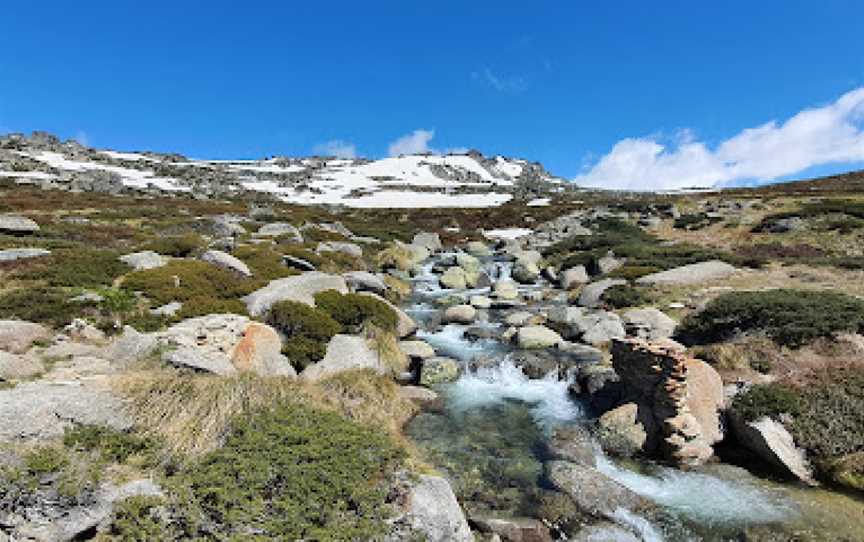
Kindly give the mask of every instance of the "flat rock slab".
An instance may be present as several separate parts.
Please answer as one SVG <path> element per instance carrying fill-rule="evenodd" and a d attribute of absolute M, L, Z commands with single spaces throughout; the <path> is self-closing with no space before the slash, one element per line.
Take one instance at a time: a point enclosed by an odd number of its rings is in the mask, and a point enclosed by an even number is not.
<path fill-rule="evenodd" d="M 441 477 L 425 475 L 420 475 L 417 483 L 412 487 L 408 499 L 409 510 L 408 514 L 412 527 L 423 535 L 428 542 L 473 542 L 474 538 L 470 530 L 468 523 L 448 481 Z"/>
<path fill-rule="evenodd" d="M 370 369 L 380 374 L 384 374 L 387 370 L 377 353 L 370 346 L 368 342 L 364 337 L 351 335 L 335 335 L 328 344 L 325 357 L 316 363 L 306 367 L 300 375 L 301 379 L 309 381 L 315 381 L 347 371 L 362 369 Z"/>
<path fill-rule="evenodd" d="M 0 391 L 0 442 L 20 440 L 46 439 L 60 437 L 64 434 L 64 430 L 74 424 L 90 424 L 108 427 L 119 430 L 128 430 L 133 422 L 126 412 L 124 402 L 116 396 L 105 390 L 79 383 L 53 383 L 37 381 L 19 384 L 13 388 Z"/>
<path fill-rule="evenodd" d="M 225 252 L 217 250 L 208 250 L 201 255 L 200 259 L 213 265 L 236 273 L 242 276 L 247 277 L 252 276 L 252 272 L 246 264 L 239 259 Z"/>
<path fill-rule="evenodd" d="M 348 287 L 343 277 L 336 275 L 332 275 L 316 271 L 312 271 L 296 276 L 273 280 L 266 286 L 242 298 L 246 304 L 249 314 L 253 316 L 260 316 L 267 312 L 274 303 L 287 300 L 300 302 L 314 307 L 314 295 L 319 292 L 332 289 L 344 293 L 348 293 Z"/>
<path fill-rule="evenodd" d="M 4 231 L 14 233 L 33 233 L 39 231 L 40 228 L 36 222 L 28 218 L 16 215 L 0 215 L 0 231 Z"/>
<path fill-rule="evenodd" d="M 153 251 L 143 251 L 129 254 L 120 257 L 119 260 L 136 270 L 144 270 L 157 268 L 166 265 L 169 259 Z"/>
<path fill-rule="evenodd" d="M 725 278 L 732 275 L 736 271 L 735 267 L 725 262 L 717 260 L 713 260 L 683 266 L 644 276 L 636 280 L 636 284 L 695 284 Z"/>
<path fill-rule="evenodd" d="M 19 354 L 26 352 L 35 341 L 48 339 L 53 335 L 48 329 L 40 324 L 30 322 L 15 320 L 0 320 L 0 350 L 8 351 L 12 353 Z"/>
<path fill-rule="evenodd" d="M 51 253 L 49 250 L 33 248 L 19 248 L 15 249 L 0 250 L 0 263 L 15 261 L 50 255 Z"/>

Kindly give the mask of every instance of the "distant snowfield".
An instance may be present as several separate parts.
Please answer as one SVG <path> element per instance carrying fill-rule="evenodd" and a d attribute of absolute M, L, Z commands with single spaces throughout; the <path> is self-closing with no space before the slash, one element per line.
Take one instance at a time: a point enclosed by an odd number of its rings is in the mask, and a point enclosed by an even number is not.
<path fill-rule="evenodd" d="M 527 228 L 509 228 L 507 229 L 484 230 L 482 235 L 486 238 L 492 240 L 512 240 L 529 235 L 534 231 Z"/>
<path fill-rule="evenodd" d="M 54 152 L 30 150 L 16 153 L 41 162 L 54 169 L 53 173 L 34 171 L 26 172 L 0 171 L 0 177 L 10 177 L 62 181 L 69 177 L 62 173 L 98 170 L 117 174 L 125 186 L 142 190 L 155 188 L 170 192 L 190 192 L 211 182 L 219 182 L 221 191 L 243 190 L 269 193 L 289 203 L 342 205 L 357 208 L 479 208 L 500 206 L 513 198 L 509 191 L 530 164 L 526 161 L 498 156 L 488 159 L 472 155 L 407 155 L 376 160 L 319 158 L 248 160 L 207 160 L 195 159 L 176 161 L 159 155 L 109 150 L 96 151 L 104 158 L 91 161 Z M 183 169 L 176 177 L 157 175 L 154 169 L 160 166 Z M 111 164 L 108 159 L 123 162 Z M 548 180 L 558 182 L 551 175 Z"/>

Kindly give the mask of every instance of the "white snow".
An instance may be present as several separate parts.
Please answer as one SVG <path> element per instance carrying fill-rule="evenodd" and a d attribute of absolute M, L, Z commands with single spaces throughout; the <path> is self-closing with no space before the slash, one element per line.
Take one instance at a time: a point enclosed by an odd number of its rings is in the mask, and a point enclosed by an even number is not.
<path fill-rule="evenodd" d="M 60 153 L 43 151 L 37 154 L 29 155 L 21 152 L 54 168 L 69 171 L 101 170 L 115 173 L 120 176 L 124 185 L 139 188 L 146 188 L 151 184 L 163 190 L 170 191 L 191 191 L 191 188 L 178 185 L 176 179 L 161 177 L 155 177 L 153 172 L 149 170 L 140 170 L 122 167 L 105 165 L 92 162 L 70 160 Z"/>
<path fill-rule="evenodd" d="M 20 178 L 41 179 L 53 179 L 55 176 L 49 173 L 38 171 L 0 171 L 0 177 L 16 177 Z"/>
<path fill-rule="evenodd" d="M 526 228 L 510 228 L 506 229 L 484 230 L 482 235 L 488 239 L 500 240 L 498 239 L 507 240 L 512 240 L 529 235 L 534 231 Z"/>
<path fill-rule="evenodd" d="M 527 206 L 534 207 L 549 206 L 551 201 L 550 198 L 538 198 L 532 200 L 527 203 Z"/>
<path fill-rule="evenodd" d="M 500 156 L 495 156 L 496 164 L 496 169 L 500 172 L 513 178 L 519 177 L 523 170 L 524 161 L 510 161 Z"/>
<path fill-rule="evenodd" d="M 141 161 L 141 160 L 154 162 L 158 161 L 153 158 L 136 153 L 121 152 L 113 151 L 100 151 L 100 153 L 105 155 L 111 158 L 123 160 L 136 161 Z"/>

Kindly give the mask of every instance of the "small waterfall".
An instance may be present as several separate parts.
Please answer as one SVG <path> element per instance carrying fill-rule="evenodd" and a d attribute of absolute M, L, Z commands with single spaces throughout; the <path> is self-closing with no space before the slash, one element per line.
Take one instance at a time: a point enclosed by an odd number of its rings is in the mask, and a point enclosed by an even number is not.
<path fill-rule="evenodd" d="M 455 358 L 464 362 L 471 361 L 477 354 L 495 352 L 500 344 L 493 340 L 485 340 L 471 341 L 465 338 L 466 326 L 455 324 L 444 325 L 439 331 L 432 332 L 421 330 L 417 332 L 418 338 L 423 339 L 432 346 L 442 355 Z"/>

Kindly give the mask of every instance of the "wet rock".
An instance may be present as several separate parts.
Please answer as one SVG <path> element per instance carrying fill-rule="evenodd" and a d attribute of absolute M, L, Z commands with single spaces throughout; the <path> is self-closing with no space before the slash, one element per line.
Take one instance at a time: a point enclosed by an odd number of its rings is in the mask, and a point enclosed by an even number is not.
<path fill-rule="evenodd" d="M 421 232 L 414 235 L 411 245 L 422 246 L 432 253 L 442 250 L 442 244 L 439 236 L 437 233 Z"/>
<path fill-rule="evenodd" d="M 424 386 L 431 386 L 442 383 L 454 381 L 459 377 L 460 369 L 459 363 L 455 360 L 451 358 L 437 356 L 429 358 L 423 360 L 421 371 L 420 384 Z"/>
<path fill-rule="evenodd" d="M 317 253 L 335 252 L 344 254 L 356 258 L 362 258 L 363 254 L 362 248 L 358 245 L 354 243 L 330 241 L 331 242 L 325 242 L 319 243 L 316 249 Z"/>
<path fill-rule="evenodd" d="M 599 449 L 593 437 L 588 429 L 580 425 L 573 426 L 563 426 L 555 429 L 550 439 L 546 444 L 547 452 L 551 458 L 579 464 L 588 467 L 596 467 L 596 458 L 599 453 Z"/>
<path fill-rule="evenodd" d="M 361 369 L 370 369 L 379 374 L 388 374 L 388 369 L 381 359 L 377 352 L 373 350 L 369 343 L 364 337 L 349 335 L 335 335 L 328 344 L 325 357 L 321 360 L 305 368 L 300 375 L 300 379 L 308 381 L 315 381 L 347 371 Z"/>
<path fill-rule="evenodd" d="M 473 256 L 483 257 L 487 257 L 492 255 L 492 251 L 486 244 L 479 241 L 471 241 L 466 244 L 465 249 L 466 252 Z"/>
<path fill-rule="evenodd" d="M 469 302 L 472 306 L 478 309 L 489 309 L 492 305 L 492 300 L 485 296 L 476 295 L 470 297 Z"/>
<path fill-rule="evenodd" d="M 648 437 L 647 447 L 652 450 L 658 440 L 665 455 L 680 464 L 696 465 L 706 462 L 713 454 L 713 445 L 721 440 L 723 436 L 720 413 L 724 406 L 724 397 L 722 380 L 715 370 L 703 361 L 688 357 L 685 353 L 663 343 L 651 343 L 638 339 L 615 340 L 612 345 L 613 367 L 621 379 L 624 401 L 636 403 Z"/>
<path fill-rule="evenodd" d="M 273 280 L 266 286 L 248 295 L 242 299 L 246 304 L 249 314 L 253 316 L 260 316 L 267 312 L 272 305 L 280 301 L 289 300 L 314 305 L 314 295 L 319 292 L 331 289 L 344 293 L 348 293 L 348 288 L 346 282 L 341 276 L 312 271 L 296 276 Z"/>
<path fill-rule="evenodd" d="M 477 315 L 477 311 L 473 306 L 462 304 L 449 307 L 445 310 L 442 321 L 445 323 L 452 323 L 469 324 L 473 322 Z"/>
<path fill-rule="evenodd" d="M 128 430 L 132 424 L 131 418 L 126 414 L 124 402 L 109 392 L 92 386 L 79 383 L 53 383 L 42 381 L 20 383 L 12 389 L 0 390 L 0 442 L 36 439 L 40 440 L 62 437 L 66 429 L 76 424 L 86 424 L 104 426 L 119 430 Z"/>
<path fill-rule="evenodd" d="M 0 232 L 6 232 L 16 234 L 27 234 L 34 233 L 40 230 L 39 225 L 34 221 L 26 217 L 15 215 L 10 215 L 0 215 Z"/>
<path fill-rule="evenodd" d="M 497 339 L 499 336 L 499 331 L 495 328 L 476 326 L 472 326 L 465 330 L 464 338 L 474 341 L 480 340 Z"/>
<path fill-rule="evenodd" d="M 435 349 L 424 341 L 416 340 L 412 341 L 399 341 L 399 349 L 410 358 L 417 359 L 427 359 L 435 356 Z"/>
<path fill-rule="evenodd" d="M 561 273 L 560 285 L 562 289 L 569 290 L 574 288 L 577 286 L 588 283 L 590 280 L 584 265 L 580 265 L 575 267 L 567 269 Z"/>
<path fill-rule="evenodd" d="M 578 372 L 576 385 L 578 392 L 587 395 L 592 409 L 597 412 L 604 412 L 609 410 L 621 401 L 623 387 L 617 374 L 612 367 L 601 365 L 588 365 L 580 367 Z"/>
<path fill-rule="evenodd" d="M 213 265 L 233 272 L 244 277 L 251 277 L 252 273 L 248 266 L 238 258 L 224 252 L 217 250 L 208 250 L 201 255 L 200 259 Z"/>
<path fill-rule="evenodd" d="M 505 323 L 511 326 L 524 326 L 533 323 L 538 323 L 531 320 L 537 320 L 537 315 L 526 311 L 519 311 L 509 314 L 505 318 Z"/>
<path fill-rule="evenodd" d="M 623 338 L 626 334 L 620 318 L 616 313 L 598 310 L 589 312 L 579 307 L 556 307 L 548 311 L 548 318 L 554 328 L 560 331 L 564 337 L 570 340 L 577 340 L 594 345 L 602 345 L 616 338 Z"/>
<path fill-rule="evenodd" d="M 156 335 L 160 344 L 168 348 L 161 358 L 167 363 L 226 376 L 249 371 L 262 376 L 297 376 L 287 358 L 281 354 L 281 341 L 276 330 L 267 325 L 255 322 L 244 316 L 224 314 L 207 316 L 185 320 Z"/>
<path fill-rule="evenodd" d="M 513 267 L 512 275 L 515 280 L 523 284 L 533 284 L 540 277 L 540 270 L 537 265 L 538 264 L 529 261 L 521 260 L 517 260 Z"/>
<path fill-rule="evenodd" d="M 677 322 L 658 309 L 649 306 L 649 308 L 633 309 L 626 311 L 623 315 L 623 321 L 628 334 L 647 340 L 652 340 L 665 339 L 671 337 L 674 333 Z"/>
<path fill-rule="evenodd" d="M 168 258 L 165 257 L 153 251 L 143 251 L 141 252 L 133 253 L 122 256 L 118 259 L 122 262 L 127 264 L 135 270 L 144 270 L 162 267 L 168 263 Z"/>
<path fill-rule="evenodd" d="M 521 327 L 516 334 L 516 341 L 519 347 L 525 349 L 544 348 L 548 348 L 560 345 L 563 341 L 562 337 L 552 329 L 539 325 Z"/>
<path fill-rule="evenodd" d="M 807 460 L 805 452 L 797 447 L 792 436 L 783 424 L 768 417 L 763 417 L 755 421 L 747 422 L 743 420 L 733 412 L 730 416 L 733 430 L 740 444 L 751 451 L 784 474 L 791 476 L 809 485 L 818 485 L 815 480 L 812 467 Z"/>
<path fill-rule="evenodd" d="M 496 298 L 504 300 L 513 300 L 518 299 L 519 295 L 516 283 L 512 280 L 508 279 L 502 279 L 495 282 L 493 288 L 493 294 Z"/>
<path fill-rule="evenodd" d="M 546 469 L 548 478 L 556 488 L 570 496 L 582 511 L 593 516 L 614 520 L 617 510 L 624 509 L 633 512 L 651 508 L 650 502 L 613 480 L 590 467 L 563 461 L 553 461 L 546 464 Z"/>
<path fill-rule="evenodd" d="M 577 302 L 579 306 L 588 307 L 594 307 L 598 305 L 603 294 L 607 289 L 614 286 L 627 284 L 626 280 L 616 279 L 610 279 L 606 278 L 589 284 L 583 287 L 581 291 Z"/>
<path fill-rule="evenodd" d="M 44 341 L 50 338 L 52 334 L 48 329 L 40 324 L 30 322 L 15 320 L 0 320 L 0 350 L 10 352 L 14 354 L 21 354 L 25 352 L 37 341 Z"/>
<path fill-rule="evenodd" d="M 640 452 L 644 448 L 647 438 L 647 434 L 643 426 L 638 420 L 638 406 L 634 403 L 626 403 L 601 415 L 597 422 L 597 436 L 604 450 L 614 455 L 628 457 Z"/>
<path fill-rule="evenodd" d="M 430 542 L 473 542 L 474 538 L 464 514 L 449 483 L 445 478 L 427 475 L 419 475 L 418 480 L 411 488 L 408 498 L 408 515 L 411 526 L 424 536 L 424 540 Z"/>
<path fill-rule="evenodd" d="M 477 517 L 471 516 L 471 522 L 479 531 L 499 536 L 502 542 L 552 542 L 553 540 L 548 528 L 539 520 L 531 518 L 497 518 Z"/>
<path fill-rule="evenodd" d="M 439 279 L 442 288 L 453 289 L 463 289 L 467 288 L 467 279 L 465 271 L 460 267 L 449 267 L 442 275 Z"/>
<path fill-rule="evenodd" d="M 12 249 L 0 250 L 0 263 L 9 262 L 45 256 L 52 254 L 49 250 L 33 248 L 18 248 L 16 249 Z"/>
<path fill-rule="evenodd" d="M 703 282 L 725 278 L 732 275 L 736 270 L 731 264 L 717 260 L 701 262 L 683 266 L 660 272 L 651 274 L 641 277 L 636 280 L 636 284 L 677 284 L 681 285 L 692 284 L 697 284 Z"/>
<path fill-rule="evenodd" d="M 573 536 L 569 538 L 569 542 L 644 542 L 642 538 L 634 534 L 628 530 L 611 522 L 604 521 L 599 523 L 583 527 Z"/>

